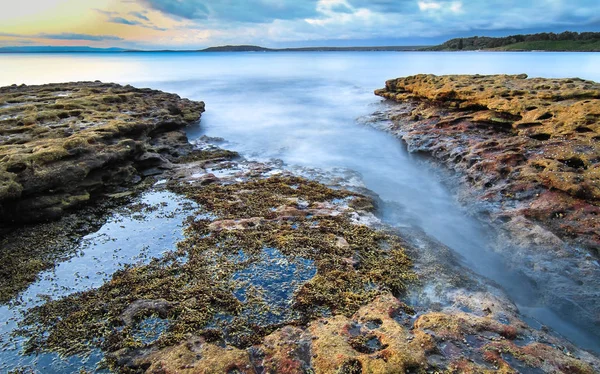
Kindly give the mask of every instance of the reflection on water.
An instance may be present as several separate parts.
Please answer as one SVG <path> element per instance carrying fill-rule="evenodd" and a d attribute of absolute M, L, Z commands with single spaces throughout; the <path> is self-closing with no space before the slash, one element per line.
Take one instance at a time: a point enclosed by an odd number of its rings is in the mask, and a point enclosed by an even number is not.
<path fill-rule="evenodd" d="M 100 358 L 98 352 L 87 358 L 60 358 L 53 354 L 42 354 L 37 356 L 19 357 L 17 353 L 21 350 L 23 339 L 12 337 L 11 333 L 17 326 L 22 311 L 42 303 L 48 299 L 57 299 L 62 296 L 100 286 L 126 264 L 146 263 L 151 258 L 160 256 L 164 252 L 174 249 L 175 244 L 183 238 L 182 231 L 184 220 L 196 206 L 193 202 L 166 192 L 154 192 L 146 194 L 123 214 L 116 214 L 99 230 L 84 237 L 78 249 L 78 255 L 58 265 L 52 270 L 41 273 L 39 279 L 20 295 L 20 300 L 9 305 L 0 306 L 0 372 L 19 366 L 31 365 L 44 373 L 61 373 L 77 371 L 83 366 L 93 370 Z"/>
<path fill-rule="evenodd" d="M 598 336 L 582 331 L 537 302 L 545 285 L 533 285 L 519 273 L 508 269 L 499 257 L 490 252 L 488 232 L 482 225 L 464 213 L 453 196 L 431 170 L 416 162 L 396 138 L 360 123 L 356 119 L 382 109 L 381 100 L 373 95 L 373 90 L 383 86 L 385 79 L 419 73 L 448 74 L 526 73 L 531 76 L 554 77 L 578 77 L 600 81 L 600 55 L 592 53 L 443 53 L 349 52 L 345 53 L 183 53 L 76 55 L 5 55 L 0 60 L 0 85 L 19 83 L 29 84 L 79 80 L 103 80 L 161 89 L 206 102 L 207 108 L 200 127 L 189 129 L 191 139 L 203 135 L 224 138 L 230 143 L 223 145 L 251 158 L 264 159 L 279 158 L 289 165 L 329 170 L 344 168 L 361 176 L 365 186 L 379 195 L 384 202 L 380 212 L 388 223 L 399 226 L 416 226 L 461 254 L 470 267 L 502 285 L 522 310 L 586 347 L 600 351 Z"/>

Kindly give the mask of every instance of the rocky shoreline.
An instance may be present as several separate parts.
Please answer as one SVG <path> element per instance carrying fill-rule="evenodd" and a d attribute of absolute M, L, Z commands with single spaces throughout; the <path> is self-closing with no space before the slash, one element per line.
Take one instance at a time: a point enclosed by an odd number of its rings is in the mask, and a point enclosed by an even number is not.
<path fill-rule="evenodd" d="M 525 76 L 445 76 L 419 75 L 387 81 L 385 89 L 377 90 L 376 94 L 403 104 L 392 113 L 393 128 L 408 144 L 410 151 L 427 153 L 465 176 L 467 183 L 480 191 L 481 199 L 502 203 L 504 215 L 497 219 L 512 220 L 522 217 L 540 224 L 559 237 L 598 252 L 600 248 L 600 113 L 600 84 L 578 79 L 529 79 Z"/>
<path fill-rule="evenodd" d="M 300 177 L 276 164 L 248 161 L 231 152 L 211 145 L 211 138 L 189 143 L 179 128 L 198 119 L 204 105 L 159 92 L 97 83 L 77 83 L 77 90 L 99 87 L 142 95 L 147 110 L 132 132 L 115 132 L 117 144 L 132 133 L 140 151 L 114 160 L 136 170 L 127 175 L 146 177 L 133 189 L 138 177 L 113 189 L 96 188 L 101 196 L 109 191 L 118 207 L 132 200 L 136 190 L 167 191 L 191 200 L 182 241 L 146 262 L 125 265 L 99 287 L 46 299 L 27 310 L 10 337 L 0 335 L 0 349 L 7 349 L 13 339 L 20 339 L 27 354 L 58 354 L 65 359 L 102 352 L 102 366 L 115 372 L 130 373 L 485 373 L 592 373 L 600 371 L 600 359 L 543 328 L 536 329 L 523 322 L 516 307 L 501 289 L 461 266 L 451 250 L 415 229 L 396 230 L 385 225 L 374 215 L 376 201 L 342 183 L 334 186 Z M 60 252 L 61 243 L 81 237 L 103 222 L 94 219 L 66 237 L 59 227 L 73 224 L 73 214 L 87 210 L 57 210 L 52 204 L 50 212 L 42 206 L 37 217 L 58 218 L 56 222 L 19 226 L 2 238 L 24 252 L 15 238 L 18 233 L 31 233 L 28 246 L 37 239 L 52 252 Z M 3 263 L 3 272 L 18 280 L 3 284 L 2 303 L 33 281 L 40 270 L 34 262 L 30 269 Z M 71 159 L 77 166 L 96 153 L 89 150 L 80 157 L 60 158 L 59 166 Z M 182 113 L 153 112 L 150 108 L 167 108 L 173 102 Z M 113 102 L 105 114 L 114 116 L 127 108 Z M 10 169 L 2 164 L 10 181 L 28 181 Z M 85 182 L 59 192 L 74 194 L 89 185 Z M 62 136 L 34 141 L 67 142 Z M 11 372 L 22 373 L 35 368 L 13 367 Z M 30 256 L 32 262 L 47 255 L 41 251 Z M 55 227 L 36 234 L 36 227 Z M 41 191 L 41 195 L 55 194 L 55 189 Z M 46 268 L 57 257 L 50 256 Z M 50 101 L 42 88 L 42 98 Z M 148 165 L 139 161 L 153 159 Z"/>
<path fill-rule="evenodd" d="M 266 164 L 215 157 L 179 165 L 163 186 L 196 202 L 202 209 L 190 213 L 185 239 L 172 251 L 144 266 L 127 266 L 102 287 L 46 303 L 27 312 L 19 333 L 26 337 L 28 353 L 58 352 L 67 357 L 100 348 L 105 353 L 105 364 L 115 372 L 132 373 L 391 373 L 396 372 L 423 373 L 447 372 L 469 373 L 563 372 L 594 373 L 600 366 L 599 359 L 546 331 L 532 329 L 520 319 L 516 308 L 501 291 L 457 264 L 450 250 L 417 232 L 411 233 L 422 243 L 420 249 L 411 244 L 414 238 L 404 239 L 373 216 L 371 199 L 351 191 L 330 188 Z M 438 302 L 412 305 L 408 293 L 421 294 L 431 287 L 439 297 Z"/>
<path fill-rule="evenodd" d="M 153 90 L 95 82 L 81 82 L 36 86 L 13 86 L 0 88 L 0 229 L 13 225 L 57 219 L 67 211 L 105 193 L 120 192 L 119 188 L 136 185 L 142 178 L 170 168 L 172 163 L 192 150 L 181 128 L 199 120 L 205 103 L 182 99 L 176 95 Z"/>
<path fill-rule="evenodd" d="M 395 102 L 379 118 L 390 122 L 384 128 L 406 142 L 409 151 L 429 156 L 433 164 L 444 166 L 459 178 L 458 193 L 466 205 L 479 206 L 477 215 L 499 232 L 495 250 L 503 256 L 511 267 L 524 273 L 540 291 L 543 303 L 598 334 L 600 304 L 599 300 L 600 272 L 598 261 L 600 222 L 599 188 L 600 150 L 598 143 L 600 131 L 600 84 L 578 79 L 529 79 L 525 76 L 446 76 L 419 75 L 387 81 L 384 89 L 377 90 L 376 94 Z"/>

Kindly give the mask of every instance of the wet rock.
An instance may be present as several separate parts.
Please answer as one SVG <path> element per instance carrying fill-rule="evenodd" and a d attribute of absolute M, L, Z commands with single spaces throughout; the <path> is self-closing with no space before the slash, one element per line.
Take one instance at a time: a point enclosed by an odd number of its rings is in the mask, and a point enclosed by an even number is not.
<path fill-rule="evenodd" d="M 501 202 L 514 207 L 514 213 L 536 221 L 562 238 L 573 240 L 596 250 L 600 247 L 600 223 L 598 219 L 600 194 L 600 84 L 580 79 L 526 79 L 521 76 L 496 75 L 492 76 L 446 76 L 418 75 L 387 81 L 385 89 L 377 90 L 376 94 L 405 105 L 392 116 L 396 129 L 412 150 L 428 152 L 448 166 L 465 174 L 470 184 L 480 190 L 482 198 Z"/>
<path fill-rule="evenodd" d="M 153 167 L 170 168 L 170 162 L 166 158 L 161 155 L 157 153 L 151 152 L 147 152 L 140 155 L 135 158 L 137 164 L 142 168 Z"/>
<path fill-rule="evenodd" d="M 493 372 L 497 367 L 508 373 L 526 367 L 547 372 L 592 372 L 600 367 L 596 359 L 545 333 L 532 331 L 518 319 L 516 307 L 481 287 L 464 270 L 453 275 L 419 257 L 416 267 L 424 283 L 434 279 L 444 286 L 435 285 L 431 294 L 443 293 L 450 301 L 418 312 L 396 298 L 409 286 L 415 288 L 411 262 L 403 253 L 416 253 L 398 238 L 349 221 L 355 210 L 340 203 L 353 197 L 349 191 L 329 189 L 317 183 L 295 177 L 284 176 L 261 179 L 242 173 L 245 182 L 219 182 L 203 186 L 188 183 L 202 166 L 177 165 L 189 179 L 178 184 L 179 192 L 185 193 L 202 207 L 202 213 L 188 222 L 185 239 L 162 259 L 126 268 L 101 287 L 47 303 L 31 311 L 23 328 L 33 340 L 32 345 L 41 349 L 65 354 L 84 353 L 91 347 L 102 349 L 114 371 L 158 373 L 372 373 L 456 371 L 482 373 Z M 150 343 L 137 341 L 131 333 L 136 321 L 150 315 L 168 319 L 169 327 Z M 272 324 L 265 314 L 282 312 L 277 300 L 266 296 L 273 292 L 281 299 L 283 290 L 290 295 L 290 303 L 285 302 L 283 317 Z M 427 247 L 436 261 L 447 256 L 448 249 L 437 244 Z M 276 284 L 272 289 L 260 288 L 261 284 L 252 282 L 254 275 L 267 278 L 266 286 Z M 308 262 L 317 269 L 304 279 Z M 246 290 L 242 299 L 235 294 L 241 287 Z M 264 264 L 272 271 L 261 271 Z M 418 252 L 425 257 L 426 248 Z"/>
<path fill-rule="evenodd" d="M 59 218 L 67 211 L 116 186 L 133 184 L 138 175 L 148 176 L 172 167 L 170 163 L 192 150 L 181 128 L 198 120 L 204 109 L 204 103 L 182 99 L 176 95 L 153 90 L 95 82 L 80 82 L 37 86 L 0 87 L 0 101 L 20 104 L 0 108 L 0 174 L 0 224 L 4 226 Z M 55 95 L 55 92 L 68 93 L 63 95 Z"/>
<path fill-rule="evenodd" d="M 303 373 L 310 372 L 312 365 L 312 338 L 307 332 L 297 327 L 287 326 L 266 337 L 261 347 L 264 354 L 264 358 L 262 362 L 262 366 L 266 372 L 281 373 Z"/>
<path fill-rule="evenodd" d="M 233 231 L 242 230 L 257 229 L 265 220 L 261 217 L 254 217 L 249 219 L 227 220 L 222 220 L 213 222 L 208 226 L 209 230 L 218 232 L 221 231 Z"/>
<path fill-rule="evenodd" d="M 202 176 L 203 177 L 198 178 L 197 182 L 198 184 L 203 186 L 206 185 L 219 182 L 219 178 L 217 178 L 214 174 L 210 173 L 207 174 Z"/>
<path fill-rule="evenodd" d="M 600 253 L 600 142 L 600 84 L 580 79 L 529 79 L 523 76 L 497 75 L 492 76 L 470 75 L 445 76 L 417 75 L 388 81 L 384 89 L 377 90 L 376 94 L 396 102 L 390 108 L 388 130 L 405 140 L 410 151 L 426 153 L 432 157 L 428 160 L 445 165 L 451 173 L 460 177 L 460 198 L 497 229 L 500 237 L 495 246 L 510 265 L 530 278 L 532 283 L 542 285 L 546 305 L 600 335 L 600 269 L 592 258 Z M 593 254 L 590 259 L 580 250 L 583 246 Z"/>
<path fill-rule="evenodd" d="M 164 300 L 138 300 L 134 302 L 122 313 L 121 318 L 125 324 L 130 325 L 137 319 L 142 317 L 156 314 L 157 315 L 162 318 L 165 318 L 172 306 L 170 303 Z"/>
<path fill-rule="evenodd" d="M 336 373 L 341 367 L 354 370 L 349 372 L 376 373 L 395 372 L 405 373 L 407 370 L 427 368 L 425 351 L 432 347 L 432 341 L 428 335 L 417 333 L 414 340 L 406 340 L 412 334 L 407 328 L 397 323 L 390 315 L 389 311 L 401 307 L 401 303 L 390 295 L 386 295 L 379 298 L 374 302 L 362 308 L 350 318 L 342 316 L 335 316 L 324 321 L 311 324 L 309 330 L 317 339 L 313 340 L 313 352 L 318 355 L 313 361 L 315 371 L 323 373 Z M 376 319 L 381 320 L 381 327 L 364 334 L 352 336 L 349 329 L 352 325 L 352 320 L 363 321 Z"/>
<path fill-rule="evenodd" d="M 163 349 L 151 355 L 141 358 L 136 361 L 136 366 L 142 368 L 146 368 L 145 372 L 154 374 L 165 373 L 174 373 L 191 374 L 200 373 L 213 374 L 234 373 L 255 374 L 249 355 L 247 351 L 231 347 L 222 347 L 209 343 L 201 344 L 197 344 L 198 338 L 192 338 L 190 341 L 171 347 Z"/>

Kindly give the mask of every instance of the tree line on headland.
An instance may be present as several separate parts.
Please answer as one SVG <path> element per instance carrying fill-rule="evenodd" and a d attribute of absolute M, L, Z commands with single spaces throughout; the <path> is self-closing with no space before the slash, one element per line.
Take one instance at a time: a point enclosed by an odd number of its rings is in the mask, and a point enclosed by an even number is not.
<path fill-rule="evenodd" d="M 524 35 L 520 34 L 503 37 L 479 37 L 455 38 L 437 46 L 423 48 L 423 50 L 436 51 L 482 50 L 508 50 L 521 51 L 534 50 L 559 51 L 600 51 L 600 32 L 583 32 L 581 33 L 566 31 L 561 33 L 541 33 Z"/>

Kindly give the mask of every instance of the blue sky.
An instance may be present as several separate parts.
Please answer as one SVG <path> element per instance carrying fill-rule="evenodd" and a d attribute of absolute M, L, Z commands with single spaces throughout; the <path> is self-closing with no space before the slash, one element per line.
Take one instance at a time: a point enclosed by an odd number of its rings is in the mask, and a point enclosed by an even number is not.
<path fill-rule="evenodd" d="M 0 45 L 70 45 L 111 46 L 134 48 L 163 48 L 184 49 L 226 44 L 254 44 L 273 47 L 339 45 L 412 45 L 435 44 L 453 37 L 478 35 L 501 36 L 518 33 L 577 31 L 600 31 L 600 0 L 360 0 L 78 0 L 20 0 L 4 5 L 0 16 Z"/>

